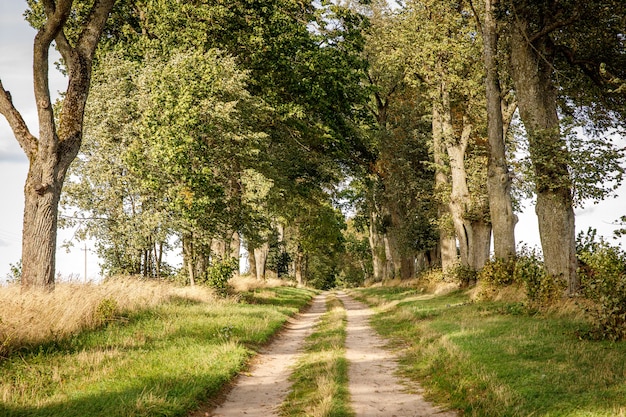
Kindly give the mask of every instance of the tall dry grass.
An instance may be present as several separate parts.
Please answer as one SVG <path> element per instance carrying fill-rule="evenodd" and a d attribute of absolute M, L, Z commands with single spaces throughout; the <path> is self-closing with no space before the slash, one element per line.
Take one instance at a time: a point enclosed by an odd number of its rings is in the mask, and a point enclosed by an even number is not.
<path fill-rule="evenodd" d="M 121 314 L 149 308 L 176 298 L 182 298 L 205 302 L 219 302 L 213 291 L 205 287 L 181 287 L 162 281 L 148 281 L 129 278 L 116 278 L 97 284 L 58 283 L 54 292 L 26 291 L 15 285 L 0 288 L 0 358 L 15 350 L 25 346 L 63 339 L 79 331 L 98 327 L 106 320 L 113 319 Z"/>
<path fill-rule="evenodd" d="M 227 282 L 237 292 L 242 292 L 254 290 L 254 289 L 292 286 L 296 285 L 295 281 L 287 281 L 275 278 L 268 278 L 263 281 L 249 275 L 244 275 L 242 276 L 236 275 Z"/>

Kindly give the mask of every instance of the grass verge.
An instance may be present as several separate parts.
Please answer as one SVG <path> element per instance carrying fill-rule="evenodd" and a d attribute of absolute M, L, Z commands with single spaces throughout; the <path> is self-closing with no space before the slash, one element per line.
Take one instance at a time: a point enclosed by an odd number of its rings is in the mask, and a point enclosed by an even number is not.
<path fill-rule="evenodd" d="M 342 303 L 334 294 L 328 294 L 326 304 L 327 312 L 323 315 L 312 333 L 305 341 L 305 353 L 300 357 L 290 378 L 293 384 L 292 389 L 286 400 L 281 406 L 280 412 L 282 416 L 293 417 L 299 416 L 316 417 L 353 417 L 354 413 L 349 405 L 348 378 L 348 364 L 345 358 L 346 313 Z"/>
<path fill-rule="evenodd" d="M 66 337 L 18 349 L 0 364 L 0 416 L 57 416 L 61 417 L 118 416 L 182 416 L 216 394 L 242 368 L 258 346 L 267 342 L 288 317 L 303 307 L 313 295 L 313 291 L 286 287 L 253 290 L 245 296 L 248 304 L 230 300 L 213 300 L 208 302 L 182 296 L 145 310 L 135 311 L 111 321 L 98 330 L 83 331 Z"/>
<path fill-rule="evenodd" d="M 518 303 L 496 302 L 471 302 L 467 294 L 459 291 L 439 296 L 425 295 L 409 288 L 372 288 L 354 291 L 353 295 L 378 307 L 372 323 L 379 333 L 390 340 L 392 345 L 401 352 L 401 369 L 405 376 L 422 384 L 431 400 L 460 410 L 467 416 L 618 417 L 626 416 L 626 343 L 582 341 L 577 335 L 588 325 L 575 318 L 562 315 L 528 315 Z"/>

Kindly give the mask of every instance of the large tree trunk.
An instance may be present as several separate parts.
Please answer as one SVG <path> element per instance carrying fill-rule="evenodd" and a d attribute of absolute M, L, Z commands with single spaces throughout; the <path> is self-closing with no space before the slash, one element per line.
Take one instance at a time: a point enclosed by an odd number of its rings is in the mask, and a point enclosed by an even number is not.
<path fill-rule="evenodd" d="M 183 263 L 184 269 L 186 269 L 188 274 L 190 286 L 195 286 L 196 277 L 195 272 L 194 250 L 193 245 L 193 237 L 191 233 L 186 233 L 182 235 L 183 257 Z"/>
<path fill-rule="evenodd" d="M 386 262 L 386 251 L 384 239 L 384 235 L 379 232 L 379 222 L 378 215 L 373 209 L 370 214 L 369 235 L 369 242 L 372 255 L 373 271 L 373 282 L 381 282 L 385 278 Z"/>
<path fill-rule="evenodd" d="M 58 204 L 60 197 L 64 174 L 60 178 L 53 176 L 54 168 L 49 169 L 41 158 L 36 158 L 31 163 L 24 190 L 25 196 L 25 201 L 23 225 L 22 252 L 22 287 L 31 287 L 53 289 L 55 282 L 55 262 Z M 53 178 L 43 190 L 42 185 L 41 178 Z"/>
<path fill-rule="evenodd" d="M 449 211 L 452 217 L 457 239 L 459 244 L 461 265 L 468 267 L 474 270 L 479 270 L 489 258 L 490 237 L 491 227 L 488 221 L 488 207 L 482 205 L 472 201 L 468 184 L 467 172 L 465 166 L 465 157 L 473 127 L 467 117 L 463 116 L 459 121 L 460 133 L 455 133 L 452 117 L 452 108 L 446 84 L 442 81 L 439 96 L 439 120 L 441 131 L 441 136 L 449 158 L 451 186 L 449 205 Z"/>
<path fill-rule="evenodd" d="M 294 273 L 296 281 L 299 287 L 304 284 L 305 256 L 299 244 L 296 249 L 294 261 Z"/>
<path fill-rule="evenodd" d="M 468 213 L 468 206 L 470 198 L 465 169 L 463 165 L 463 156 L 465 151 L 462 146 L 448 146 L 453 183 L 450 205 L 450 211 L 452 215 L 460 250 L 461 264 L 477 271 L 481 269 L 490 257 L 491 224 L 487 220 L 486 207 L 483 213 Z M 479 211 L 481 207 L 472 209 Z"/>
<path fill-rule="evenodd" d="M 489 196 L 489 204 L 494 242 L 494 254 L 497 259 L 503 259 L 507 260 L 514 256 L 516 252 L 514 231 L 518 216 L 514 215 L 510 191 L 511 181 L 506 160 L 505 143 L 504 139 L 506 133 L 503 121 L 502 106 L 502 94 L 499 81 L 496 58 L 497 54 L 498 32 L 494 11 L 500 0 L 485 0 L 485 16 L 483 24 L 484 62 L 486 73 L 485 79 L 487 108 L 489 155 L 488 178 L 487 185 Z"/>
<path fill-rule="evenodd" d="M 470 222 L 471 230 L 471 242 L 470 240 L 471 250 L 468 259 L 468 266 L 475 271 L 479 271 L 489 259 L 490 255 L 492 229 L 491 224 L 481 218 L 480 220 Z"/>
<path fill-rule="evenodd" d="M 241 241 L 240 236 L 238 232 L 234 232 L 232 235 L 230 243 L 230 255 L 231 257 L 236 259 L 239 261 L 240 257 L 241 247 Z"/>
<path fill-rule="evenodd" d="M 90 83 L 93 55 L 108 16 L 116 0 L 95 0 L 90 12 L 79 28 L 80 35 L 73 45 L 68 42 L 63 30 L 72 9 L 72 1 L 56 2 L 49 0 L 42 0 L 46 20 L 35 37 L 33 52 L 33 83 L 39 123 L 39 138 L 34 137 L 29 131 L 20 114 L 14 106 L 9 92 L 0 84 L 0 111 L 7 119 L 20 145 L 30 160 L 30 167 L 25 186 L 25 201 L 22 251 L 22 287 L 27 288 L 53 289 L 55 274 L 56 234 L 58 206 L 63 183 L 68 167 L 79 151 L 82 138 L 83 116 Z M 54 40 L 63 60 L 68 74 L 68 87 L 63 99 L 57 126 L 49 89 L 48 68 L 49 49 Z"/>
<path fill-rule="evenodd" d="M 265 280 L 266 270 L 266 263 L 269 252 L 269 243 L 265 242 L 259 247 L 254 249 L 254 256 L 256 267 L 256 275 L 257 279 L 261 280 Z"/>
<path fill-rule="evenodd" d="M 557 93 L 552 81 L 553 71 L 552 62 L 553 58 L 548 38 L 544 36 L 537 38 L 530 45 L 529 40 L 533 38 L 528 23 L 524 21 L 523 16 L 518 16 L 511 34 L 511 66 L 521 117 L 529 137 L 530 154 L 534 169 L 537 197 L 536 211 L 538 218 L 540 236 L 547 273 L 557 279 L 562 280 L 567 284 L 569 293 L 573 294 L 578 290 L 579 284 L 576 273 L 577 265 L 575 247 L 575 221 L 572 201 L 571 184 L 568 169 L 568 153 L 565 142 L 561 136 L 557 107 Z"/>
<path fill-rule="evenodd" d="M 432 111 L 432 128 L 435 169 L 435 193 L 441 196 L 449 192 L 450 188 L 450 182 L 445 170 L 444 155 L 446 151 L 444 142 L 443 123 L 443 111 L 440 101 L 434 100 Z M 438 202 L 438 213 L 440 222 L 439 235 L 439 246 L 441 266 L 444 271 L 454 266 L 457 259 L 457 253 L 456 240 L 453 232 L 443 225 L 451 216 L 448 203 L 440 198 Z"/>
<path fill-rule="evenodd" d="M 249 274 L 253 277 L 257 278 L 256 261 L 255 255 L 254 251 L 254 248 L 250 247 L 250 245 L 248 245 L 247 250 L 248 258 Z"/>

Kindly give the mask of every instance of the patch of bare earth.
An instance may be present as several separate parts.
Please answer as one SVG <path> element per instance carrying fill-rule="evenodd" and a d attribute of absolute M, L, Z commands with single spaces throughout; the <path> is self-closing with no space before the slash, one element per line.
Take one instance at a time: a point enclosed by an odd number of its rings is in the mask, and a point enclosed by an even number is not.
<path fill-rule="evenodd" d="M 397 376 L 397 360 L 393 353 L 383 348 L 385 344 L 384 340 L 378 336 L 369 324 L 369 320 L 373 312 L 370 308 L 343 293 L 339 295 L 347 311 L 346 358 L 349 362 L 349 388 L 353 408 L 357 417 L 424 417 L 428 416 L 447 417 L 456 417 L 456 413 L 442 410 L 429 403 L 419 394 L 407 392 L 406 388 L 401 384 Z"/>
<path fill-rule="evenodd" d="M 340 293 L 339 297 L 343 302 L 347 312 L 347 324 L 346 357 L 349 362 L 349 389 L 353 408 L 357 417 L 457 417 L 456 413 L 439 409 L 424 400 L 421 395 L 410 392 L 398 381 L 396 357 L 389 351 L 383 348 L 385 343 L 369 325 L 369 319 L 373 313 L 366 305 L 356 301 L 344 293 Z M 305 338 L 311 333 L 316 322 L 325 311 L 325 296 L 321 295 L 315 298 L 310 309 L 289 323 L 286 330 L 262 353 L 257 357 L 249 372 L 238 377 L 232 389 L 218 408 L 210 411 L 199 410 L 191 417 L 226 417 L 241 416 L 267 417 L 278 416 L 277 410 L 286 397 L 290 389 L 289 376 L 304 343 Z"/>
<path fill-rule="evenodd" d="M 288 379 L 306 337 L 311 333 L 316 322 L 325 312 L 325 295 L 318 295 L 313 301 L 311 307 L 288 322 L 285 330 L 262 352 L 258 355 L 248 372 L 240 375 L 220 406 L 211 411 L 201 411 L 194 413 L 193 417 L 213 416 L 218 417 L 244 416 L 249 417 L 265 417 L 278 416 L 277 410 L 288 394 L 291 384 Z"/>

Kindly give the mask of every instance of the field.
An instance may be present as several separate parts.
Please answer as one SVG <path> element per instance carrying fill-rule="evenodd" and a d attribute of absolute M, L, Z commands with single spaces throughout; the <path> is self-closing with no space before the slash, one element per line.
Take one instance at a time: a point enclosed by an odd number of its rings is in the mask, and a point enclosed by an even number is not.
<path fill-rule="evenodd" d="M 313 291 L 285 286 L 272 288 L 251 288 L 228 299 L 219 299 L 206 289 L 183 289 L 165 284 L 135 281 L 120 281 L 96 286 L 58 288 L 53 294 L 20 294 L 18 289 L 2 288 L 14 302 L 9 307 L 3 304 L 1 329 L 5 347 L 5 357 L 0 364 L 0 415 L 7 416 L 170 416 L 184 415 L 207 399 L 215 397 L 235 374 L 244 368 L 250 356 L 280 328 L 286 319 L 304 306 L 313 295 Z M 11 337 L 6 337 L 7 331 L 13 332 Z"/>

